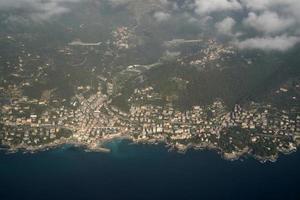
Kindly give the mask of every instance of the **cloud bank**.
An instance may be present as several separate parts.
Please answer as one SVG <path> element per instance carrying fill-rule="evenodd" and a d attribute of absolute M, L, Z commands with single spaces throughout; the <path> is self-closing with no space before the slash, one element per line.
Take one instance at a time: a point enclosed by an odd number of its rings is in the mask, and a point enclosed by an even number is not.
<path fill-rule="evenodd" d="M 168 3 L 172 2 L 178 14 L 178 10 L 189 11 L 191 16 L 188 21 L 193 22 L 198 21 L 202 25 L 206 23 L 202 22 L 210 21 L 206 25 L 211 32 L 221 36 L 227 37 L 234 44 L 238 47 L 244 49 L 260 49 L 269 51 L 272 50 L 285 51 L 293 47 L 299 43 L 300 39 L 300 0 L 185 0 L 179 1 L 169 0 Z"/>
<path fill-rule="evenodd" d="M 234 44 L 238 47 L 244 49 L 252 49 L 273 50 L 284 51 L 293 47 L 300 42 L 300 0 L 217 0 L 196 0 L 192 3 L 193 12 L 199 15 L 200 19 L 203 16 L 207 17 L 208 15 L 213 17 L 218 14 L 225 15 L 225 19 L 215 22 L 215 28 L 218 33 L 224 35 L 231 37 Z M 249 35 L 250 31 L 252 33 L 256 33 L 255 36 L 245 38 L 245 35 Z"/>
<path fill-rule="evenodd" d="M 204 23 L 212 33 L 217 33 L 217 35 L 226 37 L 239 48 L 244 49 L 253 49 L 285 51 L 292 48 L 300 42 L 300 0 L 183 0 L 179 1 L 171 0 L 164 0 L 170 10 L 166 10 L 163 12 L 157 12 L 153 17 L 158 21 L 166 21 L 172 17 L 172 11 L 177 14 L 181 12 L 188 16 L 187 23 L 192 22 L 198 22 L 202 27 Z M 156 0 L 160 2 L 163 0 Z M 186 14 L 188 11 L 189 15 Z"/>
<path fill-rule="evenodd" d="M 107 2 L 114 6 L 140 3 L 143 1 L 147 4 L 153 4 L 158 5 L 152 16 L 154 21 L 158 23 L 163 22 L 168 22 L 175 15 L 181 14 L 182 16 L 186 16 L 187 23 L 193 23 L 198 22 L 199 26 L 207 25 L 212 32 L 225 37 L 238 47 L 242 49 L 256 49 L 285 51 L 297 45 L 300 41 L 300 0 L 96 0 L 92 1 Z M 34 20 L 47 20 L 53 17 L 62 15 L 71 11 L 68 4 L 82 2 L 88 0 L 0 0 L 0 11 L 15 10 L 27 10 L 27 17 Z"/>
<path fill-rule="evenodd" d="M 235 45 L 242 49 L 257 49 L 272 50 L 285 51 L 289 49 L 295 45 L 296 43 L 300 42 L 300 38 L 298 37 L 282 35 L 281 36 L 269 37 L 271 36 L 264 37 L 260 37 L 250 38 L 240 42 L 236 42 Z"/>

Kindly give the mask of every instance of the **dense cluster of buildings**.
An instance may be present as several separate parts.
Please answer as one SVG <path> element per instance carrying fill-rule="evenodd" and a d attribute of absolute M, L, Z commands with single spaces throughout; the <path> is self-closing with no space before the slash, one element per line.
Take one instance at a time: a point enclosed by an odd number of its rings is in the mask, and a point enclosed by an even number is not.
<path fill-rule="evenodd" d="M 300 134 L 300 115 L 294 116 L 292 119 L 287 112 L 272 112 L 272 107 L 260 107 L 253 106 L 253 108 L 249 110 L 243 110 L 238 104 L 232 112 L 227 112 L 225 107 L 222 102 L 216 101 L 210 106 L 206 108 L 198 106 L 193 107 L 192 111 L 181 112 L 170 107 L 151 106 L 153 105 L 132 107 L 130 119 L 140 125 L 139 130 L 142 133 L 138 135 L 137 139 L 141 139 L 145 140 L 159 138 L 168 138 L 170 142 L 175 141 L 185 143 L 187 139 L 191 143 L 196 144 L 199 142 L 210 143 L 218 147 L 218 142 L 220 138 L 221 134 L 226 135 L 226 130 L 232 127 L 238 127 L 245 130 L 249 130 L 251 142 L 255 143 L 257 140 L 265 138 L 272 138 L 274 143 L 279 142 L 282 138 L 284 139 L 280 145 L 280 146 L 284 146 L 286 141 L 289 141 L 288 145 L 292 148 L 296 148 L 293 138 L 296 134 Z"/>
<path fill-rule="evenodd" d="M 125 49 L 129 49 L 130 47 L 129 42 L 130 36 L 130 32 L 128 28 L 129 27 L 119 27 L 112 33 L 113 39 L 114 39 L 113 44 L 116 48 L 120 50 Z"/>
<path fill-rule="evenodd" d="M 188 56 L 187 60 L 191 66 L 192 65 L 197 66 L 204 69 L 204 68 L 208 67 L 208 64 L 215 61 L 221 61 L 235 54 L 236 52 L 233 47 L 229 46 L 222 45 L 215 41 L 216 40 L 209 39 L 207 42 L 206 47 L 201 49 L 201 50 L 194 55 L 192 56 Z M 217 63 L 216 65 L 217 67 L 221 67 L 221 65 Z M 191 57 L 195 58 L 191 60 Z"/>
<path fill-rule="evenodd" d="M 133 95 L 129 99 L 132 106 L 128 114 L 111 105 L 108 96 L 99 92 L 86 98 L 79 94 L 73 100 L 71 108 L 61 106 L 57 107 L 49 106 L 47 101 L 30 100 L 26 97 L 11 99 L 9 103 L 1 108 L 1 122 L 3 126 L 1 132 L 1 139 L 2 143 L 16 148 L 33 146 L 42 148 L 49 143 L 63 139 L 95 148 L 104 141 L 118 137 L 127 137 L 136 142 L 163 142 L 183 151 L 192 146 L 199 146 L 220 148 L 220 143 L 224 138 L 228 139 L 230 145 L 238 152 L 242 150 L 240 146 L 236 145 L 234 140 L 227 130 L 237 127 L 242 131 L 243 137 L 246 141 L 244 147 L 266 140 L 278 146 L 278 150 L 283 149 L 287 151 L 292 151 L 296 149 L 296 140 L 300 134 L 300 116 L 297 110 L 281 111 L 269 105 L 250 104 L 247 108 L 242 108 L 237 104 L 231 112 L 219 99 L 209 106 L 194 106 L 190 111 L 180 111 L 168 104 L 161 106 L 149 104 L 142 104 L 139 100 L 150 100 L 158 97 L 151 86 L 143 89 L 136 89 Z"/>
<path fill-rule="evenodd" d="M 130 111 L 124 112 L 110 104 L 114 89 L 114 85 L 103 79 L 106 84 L 107 95 L 102 93 L 102 89 L 98 87 L 98 92 L 85 96 L 81 91 L 90 86 L 77 86 L 77 93 L 68 106 L 58 99 L 46 97 L 51 95 L 43 94 L 41 99 L 29 98 L 23 95 L 22 88 L 30 85 L 47 75 L 44 70 L 50 65 L 45 63 L 29 74 L 31 78 L 26 79 L 18 85 L 8 83 L 0 89 L 1 93 L 0 134 L 0 144 L 8 146 L 13 149 L 42 149 L 49 146 L 65 143 L 73 143 L 85 145 L 96 150 L 102 142 L 113 138 L 126 137 L 136 142 L 157 143 L 161 142 L 183 151 L 191 147 L 207 147 L 217 149 L 223 152 L 239 155 L 246 149 L 251 150 L 256 145 L 264 148 L 268 155 L 274 154 L 272 150 L 276 149 L 275 153 L 295 151 L 299 142 L 300 134 L 300 119 L 299 108 L 292 108 L 288 110 L 281 110 L 269 105 L 253 104 L 243 107 L 236 105 L 233 110 L 227 108 L 220 99 L 207 106 L 194 106 L 191 110 L 181 111 L 169 103 L 159 103 L 162 99 L 161 95 L 155 91 L 153 87 L 137 88 L 128 100 Z M 192 61 L 189 63 L 203 66 L 212 61 L 223 59 L 225 55 L 231 55 L 235 53 L 231 49 L 218 45 L 214 40 L 208 40 L 208 47 L 201 50 L 201 59 Z M 28 75 L 24 67 L 28 58 L 34 58 L 35 62 L 39 62 L 40 56 L 36 56 L 24 51 L 22 56 L 19 56 L 16 63 L 7 63 L 7 68 L 14 68 L 12 76 L 19 77 Z M 130 31 L 125 27 L 121 27 L 113 32 L 114 44 L 118 49 L 128 49 Z M 140 65 L 132 65 L 126 70 L 137 71 Z M 288 88 L 280 88 L 279 92 L 288 93 Z M 178 43 L 187 41 L 174 41 Z"/>

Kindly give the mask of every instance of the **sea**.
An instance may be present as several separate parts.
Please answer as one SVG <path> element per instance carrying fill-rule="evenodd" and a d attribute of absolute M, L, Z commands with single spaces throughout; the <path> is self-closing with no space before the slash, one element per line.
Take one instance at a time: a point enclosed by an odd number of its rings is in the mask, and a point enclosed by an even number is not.
<path fill-rule="evenodd" d="M 111 149 L 112 153 L 87 152 L 83 149 L 67 145 L 59 148 L 33 154 L 25 153 L 6 154 L 4 151 L 0 152 L 0 200 L 115 200 L 141 200 L 145 199 L 154 200 L 210 200 L 219 199 L 232 200 L 236 199 L 241 200 L 278 200 L 300 200 L 300 151 L 289 155 L 281 155 L 277 162 L 261 163 L 250 157 L 235 161 L 224 161 L 215 151 L 199 151 L 191 150 L 184 154 L 168 151 L 163 145 L 137 145 L 123 140 L 111 142 L 105 145 Z"/>

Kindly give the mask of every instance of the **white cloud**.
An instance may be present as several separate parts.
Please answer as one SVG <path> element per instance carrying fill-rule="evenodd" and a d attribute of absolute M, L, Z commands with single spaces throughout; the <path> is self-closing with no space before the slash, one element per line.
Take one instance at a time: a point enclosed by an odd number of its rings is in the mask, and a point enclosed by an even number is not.
<path fill-rule="evenodd" d="M 229 17 L 228 17 L 223 20 L 215 24 L 216 30 L 217 28 L 218 33 L 225 35 L 233 35 L 232 30 L 236 23 L 236 22 L 233 18 Z"/>
<path fill-rule="evenodd" d="M 54 16 L 57 16 L 68 12 L 71 10 L 64 4 L 67 3 L 74 3 L 79 2 L 84 0 L 0 0 L 0 11 L 3 10 L 24 9 L 26 10 L 29 17 L 34 20 L 46 20 Z"/>
<path fill-rule="evenodd" d="M 243 49 L 253 49 L 270 50 L 285 51 L 293 47 L 299 42 L 300 42 L 300 37 L 291 36 L 281 35 L 282 36 L 270 37 L 259 37 L 247 39 L 243 41 L 239 42 L 235 42 L 235 45 L 240 48 Z"/>
<path fill-rule="evenodd" d="M 242 9 L 242 7 L 240 3 L 236 0 L 196 0 L 194 4 L 195 10 L 196 13 L 200 15 L 205 15 L 209 14 L 213 12 L 222 11 L 227 11 L 238 10 Z"/>
<path fill-rule="evenodd" d="M 245 8 L 249 10 L 249 16 L 243 20 L 243 25 L 247 27 L 253 27 L 257 32 L 265 34 L 262 38 L 251 38 L 241 42 L 239 46 L 242 48 L 247 47 L 263 49 L 270 49 L 283 51 L 293 47 L 296 44 L 300 42 L 299 37 L 300 39 L 300 11 L 300 0 L 241 0 L 241 2 Z"/>
<path fill-rule="evenodd" d="M 248 16 L 244 21 L 244 25 L 252 27 L 258 31 L 266 33 L 276 33 L 284 31 L 289 28 L 295 24 L 295 20 L 293 18 L 289 17 L 281 17 L 275 12 L 266 11 L 259 15 L 258 15 L 252 12 L 250 12 Z"/>
<path fill-rule="evenodd" d="M 298 0 L 241 0 L 241 2 L 243 5 L 245 7 L 250 10 L 257 11 L 263 10 L 268 10 L 273 9 L 277 7 L 292 7 L 296 5 L 300 5 L 300 1 Z"/>
<path fill-rule="evenodd" d="M 300 34 L 300 0 L 193 0 L 195 1 L 190 1 L 189 6 L 199 17 L 199 21 L 208 16 L 216 19 L 220 16 L 224 16 L 224 19 L 220 21 L 214 21 L 214 27 L 209 27 L 213 30 L 217 30 L 219 34 L 230 36 L 232 37 L 232 41 L 240 41 L 236 43 L 238 47 L 243 48 L 250 47 L 248 48 L 270 49 L 282 51 L 292 47 L 299 42 Z M 251 34 L 247 33 L 252 28 Z M 247 38 L 247 34 L 252 36 Z M 241 39 L 242 34 L 245 38 Z M 248 16 L 244 15 L 248 12 Z"/>
<path fill-rule="evenodd" d="M 157 11 L 159 12 L 155 12 L 153 16 L 158 22 L 161 22 L 169 20 L 171 16 L 169 13 L 164 13 L 166 12 Z"/>

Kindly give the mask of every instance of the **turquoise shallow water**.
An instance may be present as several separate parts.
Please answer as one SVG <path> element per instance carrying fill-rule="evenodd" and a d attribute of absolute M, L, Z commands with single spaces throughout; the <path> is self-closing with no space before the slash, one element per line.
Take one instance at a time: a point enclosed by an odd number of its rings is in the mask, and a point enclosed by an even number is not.
<path fill-rule="evenodd" d="M 300 161 L 299 152 L 286 156 L 281 156 L 277 162 L 262 164 L 250 158 L 232 162 L 223 160 L 215 152 L 205 151 L 190 151 L 184 155 L 173 152 L 168 152 L 163 146 L 131 145 L 124 141 L 115 141 L 106 145 L 112 149 L 112 153 L 88 153 L 79 148 L 67 147 L 34 154 L 24 154 L 20 153 L 8 155 L 0 152 L 0 200 L 35 199 L 41 200 L 56 199 L 167 199 L 264 199 L 300 199 Z"/>

